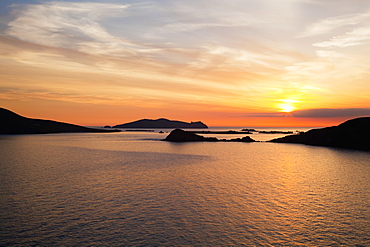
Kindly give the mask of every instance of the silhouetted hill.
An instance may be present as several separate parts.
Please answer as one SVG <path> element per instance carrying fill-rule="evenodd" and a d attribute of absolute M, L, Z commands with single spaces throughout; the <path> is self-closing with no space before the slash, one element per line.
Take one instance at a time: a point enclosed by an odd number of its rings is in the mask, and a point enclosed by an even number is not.
<path fill-rule="evenodd" d="M 115 132 L 118 130 L 94 129 L 85 127 L 72 124 L 65 123 L 49 120 L 44 120 L 27 118 L 19 115 L 9 110 L 0 107 L 0 134 L 38 134 L 55 133 L 78 132 Z"/>
<path fill-rule="evenodd" d="M 164 141 L 175 142 L 255 142 L 255 140 L 254 140 L 248 136 L 242 138 L 238 138 L 229 140 L 222 139 L 222 140 L 212 137 L 204 137 L 191 132 L 185 131 L 181 129 L 174 129 L 164 140 Z"/>
<path fill-rule="evenodd" d="M 148 119 L 143 119 L 136 121 L 118 125 L 112 127 L 117 128 L 208 128 L 205 124 L 199 121 L 197 122 L 185 123 L 187 122 L 169 120 L 167 119 L 161 118 L 156 120 Z"/>
<path fill-rule="evenodd" d="M 337 126 L 329 127 L 318 129 L 313 129 L 306 132 L 295 135 L 291 135 L 271 140 L 270 142 L 289 143 L 297 143 L 311 145 L 322 146 L 335 147 L 355 149 L 362 150 L 370 150 L 370 117 L 361 117 L 363 118 L 358 118 L 347 121 Z"/>

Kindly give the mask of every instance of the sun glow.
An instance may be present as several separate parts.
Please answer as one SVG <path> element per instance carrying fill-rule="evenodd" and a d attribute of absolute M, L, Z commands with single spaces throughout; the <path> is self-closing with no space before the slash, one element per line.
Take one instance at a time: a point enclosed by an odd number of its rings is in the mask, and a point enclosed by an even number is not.
<path fill-rule="evenodd" d="M 279 111 L 281 112 L 288 113 L 293 111 L 297 108 L 294 106 L 294 102 L 295 103 L 299 102 L 297 100 L 289 99 L 283 99 L 278 101 L 281 101 L 282 103 L 277 104 L 277 106 L 280 110 Z"/>
<path fill-rule="evenodd" d="M 280 107 L 281 108 L 280 111 L 283 112 L 287 113 L 292 112 L 295 108 L 293 105 L 289 104 L 280 104 L 279 108 Z"/>

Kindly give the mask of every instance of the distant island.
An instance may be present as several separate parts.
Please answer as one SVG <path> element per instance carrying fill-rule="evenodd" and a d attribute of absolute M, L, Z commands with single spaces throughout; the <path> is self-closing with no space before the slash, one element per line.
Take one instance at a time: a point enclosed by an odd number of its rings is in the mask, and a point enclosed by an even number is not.
<path fill-rule="evenodd" d="M 97 132 L 101 133 L 108 132 L 117 132 L 121 130 L 108 129 L 97 129 L 89 128 L 72 124 L 64 123 L 50 120 L 46 120 L 27 118 L 19 115 L 9 110 L 0 107 L 0 134 L 38 134 L 57 133 L 80 132 Z"/>
<path fill-rule="evenodd" d="M 239 131 L 230 130 L 226 131 L 187 131 L 189 132 L 197 134 L 252 134 L 252 132 L 246 131 Z"/>
<path fill-rule="evenodd" d="M 245 132 L 256 132 L 262 134 L 292 134 L 295 132 L 291 131 L 259 131 L 255 129 L 243 129 L 240 131 Z"/>
<path fill-rule="evenodd" d="M 295 132 L 291 131 L 258 131 L 258 133 L 263 134 L 292 134 Z"/>
<path fill-rule="evenodd" d="M 370 117 L 361 117 L 363 118 L 358 118 L 347 121 L 337 126 L 329 127 L 318 129 L 314 129 L 294 135 L 291 135 L 275 139 L 269 141 L 271 142 L 284 143 L 295 143 L 319 146 L 335 147 L 355 149 L 360 150 L 366 150 L 370 151 Z"/>
<path fill-rule="evenodd" d="M 189 123 L 180 121 L 169 120 L 164 118 L 160 118 L 155 120 L 149 119 L 143 119 L 132 122 L 116 125 L 112 127 L 115 128 L 149 128 L 147 129 L 156 128 L 160 128 L 164 129 L 169 128 L 196 128 L 200 129 L 207 128 L 209 127 L 203 123 L 199 121 L 197 122 L 193 122 Z"/>
<path fill-rule="evenodd" d="M 181 129 L 174 129 L 164 140 L 164 141 L 173 142 L 255 142 L 255 140 L 254 140 L 248 136 L 241 138 L 237 138 L 228 140 L 222 139 L 220 140 L 214 137 L 204 137 L 196 134 L 189 131 L 185 131 Z"/>
<path fill-rule="evenodd" d="M 259 133 L 262 134 L 292 134 L 295 132 L 291 131 L 259 131 L 252 129 L 243 129 L 240 131 L 229 130 L 225 131 L 190 131 L 188 132 L 199 134 L 253 134 L 253 132 Z"/>

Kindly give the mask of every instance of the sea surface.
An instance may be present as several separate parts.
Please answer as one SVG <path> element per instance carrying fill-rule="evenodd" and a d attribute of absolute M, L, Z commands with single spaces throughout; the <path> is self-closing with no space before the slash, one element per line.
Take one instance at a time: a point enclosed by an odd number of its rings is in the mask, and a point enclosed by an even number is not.
<path fill-rule="evenodd" d="M 171 143 L 160 141 L 168 134 L 155 132 L 88 133 L 31 135 L 0 135 L 0 246 L 370 246 L 370 152 L 292 144 L 285 144 L 261 142 L 253 143 L 209 142 L 191 143 Z M 262 141 L 282 135 L 252 134 L 252 138 Z"/>

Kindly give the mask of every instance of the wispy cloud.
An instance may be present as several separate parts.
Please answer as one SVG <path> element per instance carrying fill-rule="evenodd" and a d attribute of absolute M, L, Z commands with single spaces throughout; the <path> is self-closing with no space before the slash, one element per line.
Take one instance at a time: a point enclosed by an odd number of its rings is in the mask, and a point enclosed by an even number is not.
<path fill-rule="evenodd" d="M 255 40 L 255 34 L 246 41 L 236 45 L 235 40 L 239 34 L 224 28 L 236 27 L 235 31 L 242 29 L 260 21 L 255 13 L 247 10 L 254 5 L 244 1 L 237 1 L 233 4 L 219 4 L 215 5 L 210 1 L 192 4 L 182 2 L 174 4 L 169 2 L 165 9 L 162 2 L 142 3 L 134 4 L 90 3 L 86 2 L 82 3 L 58 2 L 54 1 L 41 4 L 13 5 L 15 19 L 10 22 L 6 33 L 11 36 L 20 40 L 46 47 L 49 50 L 33 51 L 23 51 L 12 54 L 15 60 L 29 65 L 49 68 L 53 66 L 73 70 L 89 70 L 86 64 L 78 65 L 82 60 L 72 56 L 65 50 L 52 50 L 48 48 L 65 49 L 91 55 L 88 59 L 90 60 L 91 71 L 98 70 L 104 72 L 122 75 L 130 70 L 130 75 L 138 78 L 147 77 L 167 79 L 162 74 L 172 74 L 172 71 L 180 70 L 176 75 L 196 77 L 207 77 L 215 82 L 234 83 L 225 81 L 237 76 L 229 74 L 236 72 L 255 77 L 268 76 L 278 72 L 282 68 L 281 63 L 288 64 L 295 60 L 298 53 L 279 47 L 271 47 Z M 255 7 L 261 11 L 266 10 L 268 4 L 258 3 Z M 212 35 L 208 36 L 197 33 L 199 29 Z M 202 86 L 213 85 L 210 81 L 202 81 Z M 171 77 L 173 83 L 184 80 L 179 78 L 174 81 Z M 199 70 L 203 70 L 203 74 L 199 76 Z M 205 12 L 202 6 L 207 7 Z M 212 28 L 221 28 L 216 31 Z M 246 9 L 250 14 L 245 14 Z M 81 53 L 78 58 L 83 58 Z M 219 10 L 228 10 L 224 12 Z"/>
<path fill-rule="evenodd" d="M 114 1 L 109 3 L 97 0 L 92 2 L 82 1 L 39 1 L 33 4 L 14 4 L 10 6 L 13 11 L 0 33 L 0 78 L 2 85 L 14 89 L 2 92 L 1 98 L 16 97 L 17 92 L 26 99 L 49 100 L 62 98 L 70 102 L 95 102 L 102 104 L 122 104 L 126 101 L 134 102 L 138 106 L 146 101 L 155 102 L 155 106 L 166 105 L 213 106 L 218 109 L 232 109 L 237 113 L 249 111 L 268 112 L 279 111 L 278 104 L 285 100 L 296 100 L 294 107 L 302 109 L 333 106 L 333 102 L 340 102 L 349 97 L 355 107 L 368 102 L 369 78 L 368 44 L 370 40 L 370 3 L 359 1 L 339 4 L 330 1 L 308 0 L 271 0 L 249 1 L 244 0 L 222 1 L 207 0 L 197 1 L 173 0 L 149 1 Z M 281 116 L 281 113 L 261 113 L 249 117 Z M 346 102 L 335 107 L 351 105 Z M 343 5 L 352 8 L 348 12 Z"/>
<path fill-rule="evenodd" d="M 108 33 L 98 22 L 108 17 L 123 15 L 128 5 L 92 3 L 49 2 L 41 5 L 13 5 L 15 12 L 16 18 L 8 24 L 9 26 L 7 33 L 12 36 L 20 39 L 38 44 L 61 47 L 72 48 L 80 42 L 94 40 L 99 40 L 103 42 L 113 43 L 124 41 Z"/>
<path fill-rule="evenodd" d="M 342 47 L 340 48 L 346 47 L 362 45 L 369 44 L 370 40 L 370 29 L 369 27 L 365 27 L 363 28 L 359 28 L 354 30 L 350 32 L 348 32 L 342 35 L 336 36 L 332 38 L 328 41 L 318 42 L 319 43 L 314 43 L 313 46 L 320 47 Z"/>
<path fill-rule="evenodd" d="M 317 58 L 310 62 L 312 64 L 321 64 L 324 69 L 318 74 L 322 79 L 329 78 L 333 76 L 337 78 L 344 78 L 348 76 L 349 70 L 352 75 L 357 75 L 362 72 L 357 69 L 365 65 L 366 61 L 360 62 L 362 59 L 362 49 L 358 49 L 357 47 L 362 46 L 364 47 L 370 44 L 370 15 L 369 8 L 363 8 L 363 10 L 358 9 L 356 14 L 341 15 L 323 19 L 308 25 L 305 31 L 298 36 L 300 38 L 305 38 L 316 39 L 317 41 L 312 43 L 312 46 L 320 49 L 315 51 Z M 307 71 L 304 67 L 303 72 L 306 73 Z"/>
<path fill-rule="evenodd" d="M 344 57 L 344 54 L 339 53 L 339 52 L 328 50 L 317 50 L 316 53 L 318 57 L 331 58 L 337 58 Z"/>
<path fill-rule="evenodd" d="M 370 20 L 370 13 L 358 13 L 360 14 L 355 14 L 339 16 L 329 18 L 318 21 L 307 26 L 306 30 L 297 37 L 299 37 L 304 38 L 302 37 L 307 37 L 326 34 L 344 27 L 351 27 L 366 22 L 367 24 Z"/>
<path fill-rule="evenodd" d="M 261 67 L 266 68 L 273 69 L 277 67 L 271 60 L 275 60 L 276 64 L 281 62 L 287 59 L 292 59 L 283 56 L 279 54 L 263 54 L 267 52 L 257 52 L 239 49 L 232 48 L 213 44 L 203 46 L 204 51 L 201 55 L 198 60 L 194 62 L 189 64 L 190 67 L 199 68 L 218 68 L 224 70 L 229 70 L 236 71 L 247 70 L 253 67 L 255 73 L 262 72 Z"/>
<path fill-rule="evenodd" d="M 114 56 L 119 56 L 132 55 L 135 49 L 144 49 L 140 46 L 126 38 L 112 34 L 105 28 L 103 24 L 106 19 L 128 16 L 127 10 L 131 5 L 104 3 L 47 2 L 47 3 L 36 5 L 32 4 L 26 5 L 12 5 L 16 18 L 8 24 L 7 34 L 18 39 L 37 44 L 51 47 L 66 48 L 93 54 L 102 54 Z"/>

